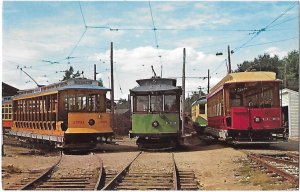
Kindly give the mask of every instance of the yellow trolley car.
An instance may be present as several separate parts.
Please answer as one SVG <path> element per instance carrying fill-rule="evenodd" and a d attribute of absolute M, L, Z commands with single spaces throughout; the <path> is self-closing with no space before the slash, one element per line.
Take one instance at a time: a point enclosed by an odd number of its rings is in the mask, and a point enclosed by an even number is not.
<path fill-rule="evenodd" d="M 205 131 L 204 130 L 207 125 L 207 101 L 205 97 L 204 97 L 199 98 L 199 99 L 192 103 L 192 108 L 191 106 L 192 112 L 192 118 L 193 126 L 194 130 L 199 134 L 201 134 Z"/>
<path fill-rule="evenodd" d="M 95 147 L 97 143 L 111 139 L 113 135 L 113 131 L 110 125 L 111 114 L 106 112 L 106 94 L 109 89 L 99 86 L 97 81 L 86 79 L 69 79 L 69 80 L 54 84 L 33 89 L 20 91 L 19 95 L 13 97 L 13 125 L 10 134 L 20 137 L 46 141 L 57 144 L 67 150 L 71 150 L 91 148 Z"/>

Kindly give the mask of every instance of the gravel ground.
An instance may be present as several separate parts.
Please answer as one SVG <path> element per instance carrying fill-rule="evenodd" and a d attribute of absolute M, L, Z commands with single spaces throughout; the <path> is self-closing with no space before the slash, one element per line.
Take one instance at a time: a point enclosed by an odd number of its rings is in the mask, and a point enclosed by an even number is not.
<path fill-rule="evenodd" d="M 247 156 L 245 154 L 232 148 L 217 144 L 209 145 L 202 144 L 195 147 L 192 147 L 191 151 L 183 152 L 185 151 L 176 152 L 174 156 L 179 169 L 193 169 L 200 185 L 202 186 L 204 190 L 258 190 L 261 188 L 250 184 L 244 185 L 239 183 L 239 178 L 235 176 L 236 171 L 241 165 L 238 160 Z"/>
<path fill-rule="evenodd" d="M 19 181 L 23 178 L 29 177 L 29 172 L 35 170 L 42 170 L 48 168 L 54 164 L 58 159 L 58 155 L 60 154 L 54 153 L 53 153 L 49 155 L 41 155 L 33 154 L 35 155 L 30 155 L 32 150 L 25 148 L 8 146 L 4 146 L 5 156 L 2 156 L 2 169 L 6 169 L 11 171 L 7 172 L 3 172 L 2 170 L 2 189 L 6 189 L 11 185 L 18 182 Z"/>
<path fill-rule="evenodd" d="M 59 165 L 59 168 L 57 172 L 54 172 L 53 177 L 59 176 L 76 174 L 85 173 L 89 173 L 93 172 L 99 168 L 100 168 L 100 164 L 101 160 L 95 155 L 94 154 L 90 154 L 88 155 L 63 155 L 62 159 Z"/>
<path fill-rule="evenodd" d="M 240 160 L 246 158 L 244 151 L 248 151 L 269 153 L 283 152 L 287 150 L 295 152 L 295 141 L 292 146 L 285 142 L 284 147 L 276 146 L 271 146 L 266 148 L 260 147 L 233 148 L 222 143 L 214 144 L 207 144 L 203 143 L 195 137 L 191 137 L 185 141 L 186 146 L 174 151 L 174 156 L 179 169 L 189 170 L 190 169 L 194 170 L 197 179 L 202 186 L 204 190 L 259 190 L 263 189 L 260 185 L 256 185 L 251 183 L 245 183 L 241 182 L 241 177 L 236 173 L 243 165 Z M 82 170 L 83 165 L 85 170 L 94 170 L 98 165 L 98 158 L 103 160 L 104 167 L 108 170 L 113 170 L 118 172 L 125 166 L 140 152 L 135 144 L 135 140 L 125 138 L 117 140 L 117 145 L 99 145 L 100 149 L 92 153 L 96 155 L 67 155 L 63 160 L 61 168 L 66 170 L 66 172 L 71 170 L 76 172 Z M 28 170 L 35 170 L 47 168 L 57 161 L 57 154 L 45 155 L 29 155 L 29 149 L 17 147 L 4 146 L 6 156 L 2 157 L 2 168 L 6 168 L 10 165 L 22 173 L 2 173 L 2 185 L 3 189 L 20 179 L 26 177 Z M 139 158 L 137 163 L 132 164 L 132 169 L 141 168 L 147 171 L 165 170 L 170 172 L 172 163 L 171 152 L 145 152 Z"/>
<path fill-rule="evenodd" d="M 172 153 L 164 152 L 155 153 L 149 152 L 143 152 L 136 160 L 131 166 L 129 171 L 135 171 L 139 170 L 139 171 L 143 170 L 143 172 L 155 172 L 172 173 L 173 171 Z"/>

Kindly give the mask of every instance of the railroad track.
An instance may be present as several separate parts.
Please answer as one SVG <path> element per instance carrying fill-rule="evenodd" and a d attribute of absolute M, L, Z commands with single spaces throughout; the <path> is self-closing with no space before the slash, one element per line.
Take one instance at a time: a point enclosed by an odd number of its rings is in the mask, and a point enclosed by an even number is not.
<path fill-rule="evenodd" d="M 96 190 L 100 189 L 100 187 L 103 177 L 103 165 L 101 160 L 95 155 L 93 156 L 97 159 L 94 160 L 99 162 L 98 168 L 94 170 L 89 170 L 82 166 L 82 169 L 71 170 L 65 171 L 67 170 L 61 170 L 62 162 L 63 158 L 71 158 L 62 154 L 58 161 L 52 166 L 46 170 L 42 172 L 38 172 L 34 174 L 29 178 L 24 179 L 19 183 L 17 183 L 9 189 L 18 190 Z"/>
<path fill-rule="evenodd" d="M 62 155 L 60 155 L 60 156 L 57 162 L 56 162 L 50 167 L 44 170 L 36 170 L 30 171 L 27 173 L 31 176 L 22 179 L 19 181 L 9 186 L 8 190 L 27 190 L 32 188 L 35 184 L 37 182 L 40 180 L 41 180 L 48 176 L 55 168 L 59 163 L 61 161 Z"/>
<path fill-rule="evenodd" d="M 279 176 L 284 179 L 285 179 L 292 183 L 294 187 L 299 187 L 299 160 L 294 156 L 288 153 L 289 154 L 278 154 L 274 155 L 260 154 L 249 153 L 247 156 L 259 166 L 267 170 L 266 172 L 269 173 L 270 176 L 275 177 Z"/>
<path fill-rule="evenodd" d="M 191 170 L 178 170 L 174 157 L 174 155 L 172 152 L 172 172 L 164 171 L 160 171 L 156 170 L 152 172 L 147 171 L 144 169 L 130 169 L 131 165 L 137 161 L 137 159 L 144 153 L 139 152 L 134 159 L 130 162 L 101 189 L 104 190 L 195 190 L 199 189 L 197 181 L 195 179 L 195 173 Z"/>

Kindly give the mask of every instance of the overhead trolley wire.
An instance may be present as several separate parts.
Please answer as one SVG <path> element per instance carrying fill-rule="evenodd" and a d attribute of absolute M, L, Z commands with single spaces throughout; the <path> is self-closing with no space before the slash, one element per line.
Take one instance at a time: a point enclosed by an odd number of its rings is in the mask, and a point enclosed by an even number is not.
<path fill-rule="evenodd" d="M 218 68 L 216 68 L 211 72 L 212 74 L 215 73 L 219 68 L 220 70 L 220 68 L 226 61 L 226 59 L 222 61 L 217 67 Z"/>
<path fill-rule="evenodd" d="M 250 42 L 262 32 L 266 31 L 270 26 L 274 23 L 288 12 L 298 4 L 298 2 L 296 2 L 291 6 L 278 16 L 272 21 L 264 27 L 255 32 L 252 37 L 240 46 L 235 48 L 235 49 L 232 50 L 235 52 L 242 48 L 246 48 L 244 47 Z"/>
<path fill-rule="evenodd" d="M 66 58 L 66 59 L 70 59 L 70 57 L 78 46 L 81 41 L 87 30 L 87 27 L 85 19 L 83 13 L 82 8 L 80 3 L 79 1 L 79 6 L 82 18 L 84 23 L 85 29 L 80 38 L 75 45 L 69 54 Z"/>
<path fill-rule="evenodd" d="M 262 45 L 269 44 L 273 43 L 286 41 L 291 40 L 298 38 L 299 37 L 294 36 L 296 37 L 292 37 L 290 38 L 284 39 L 273 41 L 262 43 L 248 45 L 243 48 L 249 47 Z"/>
<path fill-rule="evenodd" d="M 269 29 L 282 24 L 296 19 L 299 17 L 297 16 L 295 17 L 289 18 L 281 22 L 276 24 L 269 27 Z"/>
<path fill-rule="evenodd" d="M 282 13 L 276 18 L 265 27 L 266 30 L 268 27 L 269 27 L 275 22 L 283 16 L 298 4 L 298 1 L 296 2 Z"/>
<path fill-rule="evenodd" d="M 152 21 L 153 29 L 152 29 L 154 32 L 155 39 L 156 45 L 157 50 L 159 59 L 160 60 L 161 68 L 161 76 L 162 78 L 162 74 L 163 66 L 161 57 L 162 57 L 159 51 L 159 47 L 157 35 L 156 30 L 158 29 L 156 29 L 154 20 L 152 10 L 150 1 L 147 3 L 149 3 L 149 7 Z"/>
<path fill-rule="evenodd" d="M 82 17 L 85 27 L 86 29 L 87 27 L 84 15 L 83 14 L 83 13 L 80 1 L 79 2 L 78 1 L 79 5 Z"/>

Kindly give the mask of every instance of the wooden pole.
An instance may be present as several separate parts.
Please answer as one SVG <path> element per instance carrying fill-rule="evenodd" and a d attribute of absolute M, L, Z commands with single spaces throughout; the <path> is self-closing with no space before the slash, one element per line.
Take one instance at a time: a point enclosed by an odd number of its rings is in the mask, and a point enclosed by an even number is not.
<path fill-rule="evenodd" d="M 114 128 L 114 83 L 113 68 L 113 42 L 111 42 L 111 127 Z"/>
<path fill-rule="evenodd" d="M 209 93 L 210 85 L 210 72 L 208 68 L 208 84 L 207 93 Z"/>
<path fill-rule="evenodd" d="M 94 80 L 96 80 L 96 64 L 94 64 Z"/>
<path fill-rule="evenodd" d="M 232 73 L 231 72 L 231 59 L 230 54 L 231 54 L 230 50 L 230 46 L 228 44 L 228 74 Z"/>
<path fill-rule="evenodd" d="M 184 135 L 185 131 L 184 133 L 185 117 L 185 113 L 184 115 L 185 111 L 185 64 L 186 54 L 186 50 L 184 47 L 183 52 L 183 65 L 182 80 L 182 135 Z"/>

